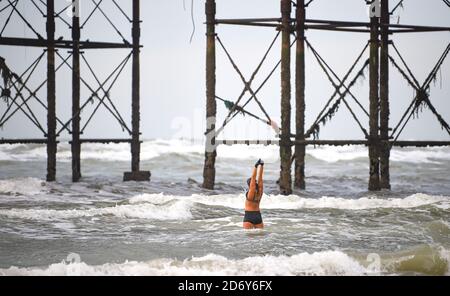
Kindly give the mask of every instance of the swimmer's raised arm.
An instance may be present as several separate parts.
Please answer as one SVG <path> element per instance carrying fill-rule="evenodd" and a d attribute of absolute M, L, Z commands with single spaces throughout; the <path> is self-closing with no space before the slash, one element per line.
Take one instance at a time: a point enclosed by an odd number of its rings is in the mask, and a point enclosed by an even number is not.
<path fill-rule="evenodd" d="M 256 192 L 256 183 L 257 171 L 257 167 L 255 164 L 255 168 L 254 166 L 252 174 L 250 181 L 249 188 L 247 195 L 247 198 L 252 198 L 255 196 Z"/>
<path fill-rule="evenodd" d="M 259 198 L 261 198 L 263 194 L 263 182 L 264 166 L 264 162 L 261 160 L 260 159 L 259 164 L 258 181 L 258 188 Z"/>

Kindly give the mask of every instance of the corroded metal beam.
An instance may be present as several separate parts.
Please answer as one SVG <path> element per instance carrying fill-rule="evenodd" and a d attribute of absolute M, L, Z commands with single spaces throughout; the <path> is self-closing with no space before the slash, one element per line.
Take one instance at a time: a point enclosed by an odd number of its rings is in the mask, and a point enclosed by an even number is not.
<path fill-rule="evenodd" d="M 48 45 L 48 41 L 44 39 L 21 38 L 7 37 L 0 37 L 0 45 L 9 46 L 14 46 L 35 47 L 46 48 Z M 129 49 L 133 47 L 131 44 L 122 43 L 104 42 L 79 41 L 80 50 L 81 49 Z M 72 49 L 73 45 L 73 40 L 54 40 L 54 48 L 67 49 Z"/>
<path fill-rule="evenodd" d="M 292 145 L 298 144 L 308 146 L 368 146 L 370 141 L 364 140 L 304 140 L 300 141 L 296 140 L 292 140 Z M 389 141 L 390 145 L 394 147 L 398 147 L 402 148 L 409 147 L 441 147 L 450 146 L 450 141 Z M 239 145 L 262 145 L 266 146 L 273 145 L 279 145 L 281 141 L 277 140 L 216 140 L 217 145 L 224 145 L 228 146 Z"/>

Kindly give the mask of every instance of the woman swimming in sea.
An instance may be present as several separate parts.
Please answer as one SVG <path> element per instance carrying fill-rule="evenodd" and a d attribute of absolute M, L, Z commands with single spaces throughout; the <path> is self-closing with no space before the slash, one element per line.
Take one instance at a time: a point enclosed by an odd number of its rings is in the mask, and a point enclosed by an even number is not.
<path fill-rule="evenodd" d="M 246 193 L 245 210 L 245 214 L 243 224 L 244 229 L 260 229 L 264 228 L 263 222 L 260 209 L 260 203 L 263 193 L 263 182 L 264 162 L 260 158 L 256 163 L 252 173 L 252 177 L 247 180 L 248 190 Z M 258 175 L 258 182 L 256 180 Z"/>

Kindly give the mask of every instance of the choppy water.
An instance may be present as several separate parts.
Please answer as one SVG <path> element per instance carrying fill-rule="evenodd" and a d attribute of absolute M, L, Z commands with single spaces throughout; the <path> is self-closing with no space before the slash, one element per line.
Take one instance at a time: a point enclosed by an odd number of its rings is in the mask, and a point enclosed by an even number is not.
<path fill-rule="evenodd" d="M 83 145 L 83 183 L 70 184 L 70 147 L 64 143 L 59 149 L 58 183 L 42 182 L 45 172 L 45 147 L 29 145 L 1 146 L 0 152 L 0 275 L 211 275 L 352 275 L 375 274 L 419 274 L 450 275 L 450 148 L 393 150 L 392 155 L 392 191 L 374 194 L 366 191 L 368 170 L 367 150 L 363 147 L 309 149 L 307 159 L 308 190 L 286 197 L 278 195 L 276 183 L 279 167 L 277 147 L 220 147 L 217 168 L 218 185 L 215 191 L 206 191 L 200 188 L 203 160 L 203 147 L 188 141 L 148 141 L 143 144 L 142 167 L 153 171 L 152 183 L 122 183 L 122 172 L 129 170 L 129 149 L 127 145 Z M 266 229 L 260 231 L 242 231 L 244 194 L 242 188 L 256 158 L 263 158 L 266 162 L 266 193 L 261 204 Z"/>

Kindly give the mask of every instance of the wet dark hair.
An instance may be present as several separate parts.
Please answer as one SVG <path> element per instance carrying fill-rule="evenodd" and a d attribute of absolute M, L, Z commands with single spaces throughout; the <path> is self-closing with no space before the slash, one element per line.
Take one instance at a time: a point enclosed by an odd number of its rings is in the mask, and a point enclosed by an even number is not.
<path fill-rule="evenodd" d="M 250 188 L 251 178 L 248 178 L 247 180 L 247 184 Z M 258 190 L 258 184 L 256 181 L 256 190 Z"/>

